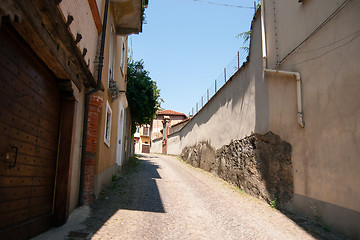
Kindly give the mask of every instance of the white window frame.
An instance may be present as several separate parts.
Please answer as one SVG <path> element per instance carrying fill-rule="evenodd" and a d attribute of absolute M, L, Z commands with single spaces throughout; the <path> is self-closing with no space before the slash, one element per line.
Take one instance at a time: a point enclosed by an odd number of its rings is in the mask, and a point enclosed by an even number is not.
<path fill-rule="evenodd" d="M 149 130 L 150 130 L 148 126 L 144 126 L 143 129 L 143 135 L 148 136 L 149 136 Z M 146 132 L 146 130 L 147 130 L 147 131 Z"/>
<path fill-rule="evenodd" d="M 112 18 L 112 14 L 111 17 L 110 31 L 109 48 L 109 70 L 108 85 L 109 87 L 110 79 L 115 79 L 114 76 L 115 55 L 115 44 L 116 36 L 113 22 Z"/>
<path fill-rule="evenodd" d="M 105 123 L 104 132 L 104 142 L 109 148 L 110 146 L 111 131 L 112 115 L 112 110 L 107 100 L 106 107 Z"/>
<path fill-rule="evenodd" d="M 126 47 L 125 42 L 127 38 L 123 36 L 122 39 L 122 43 L 121 56 L 121 60 L 120 65 L 123 75 L 125 75 L 125 65 L 127 58 L 127 51 Z"/>

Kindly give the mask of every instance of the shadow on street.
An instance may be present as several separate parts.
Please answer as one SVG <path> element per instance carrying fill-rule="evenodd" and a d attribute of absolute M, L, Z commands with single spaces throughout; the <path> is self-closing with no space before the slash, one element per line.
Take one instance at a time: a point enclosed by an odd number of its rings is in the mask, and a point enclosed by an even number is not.
<path fill-rule="evenodd" d="M 87 220 L 85 232 L 96 233 L 117 211 L 123 209 L 127 210 L 142 211 L 161 213 L 165 213 L 165 211 L 157 185 L 156 179 L 162 179 L 157 170 L 160 167 L 150 160 L 157 157 L 151 157 L 143 155 L 139 155 L 139 159 L 135 162 L 128 163 L 127 169 L 124 176 L 114 180 L 108 188 L 100 194 L 100 196 L 92 206 L 91 204 L 91 217 Z"/>

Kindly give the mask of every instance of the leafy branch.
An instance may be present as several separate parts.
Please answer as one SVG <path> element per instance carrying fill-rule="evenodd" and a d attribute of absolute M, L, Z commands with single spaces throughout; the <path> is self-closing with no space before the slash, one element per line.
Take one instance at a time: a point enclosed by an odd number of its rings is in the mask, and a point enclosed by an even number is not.
<path fill-rule="evenodd" d="M 143 66 L 144 64 L 143 60 L 137 61 L 136 62 L 131 59 L 128 59 L 127 70 L 127 90 L 126 94 L 132 118 L 132 133 L 134 133 L 136 129 L 136 125 L 150 124 L 152 120 L 156 115 L 156 111 L 160 109 L 160 106 L 163 100 L 160 96 L 160 89 L 158 89 L 155 81 L 151 80 L 150 76 L 148 71 L 144 70 L 140 73 L 137 73 L 136 68 L 137 64 Z"/>

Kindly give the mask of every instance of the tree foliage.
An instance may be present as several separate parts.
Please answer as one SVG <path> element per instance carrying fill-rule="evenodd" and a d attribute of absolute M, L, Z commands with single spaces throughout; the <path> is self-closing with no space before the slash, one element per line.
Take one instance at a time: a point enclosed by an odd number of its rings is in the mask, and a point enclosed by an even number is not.
<path fill-rule="evenodd" d="M 246 46 L 240 47 L 240 49 L 244 49 L 247 52 L 249 52 L 249 44 L 251 37 L 251 30 L 248 31 L 240 33 L 235 37 L 240 38 L 244 39 L 243 40 L 243 44 L 248 45 Z"/>
<path fill-rule="evenodd" d="M 157 87 L 156 82 L 151 79 L 148 71 L 144 70 L 140 73 L 136 73 L 136 65 L 140 65 L 143 66 L 144 64 L 142 60 L 136 62 L 131 59 L 128 59 L 127 70 L 127 90 L 126 94 L 132 118 L 132 132 L 134 133 L 136 129 L 135 125 L 150 124 L 152 120 L 156 115 L 156 111 L 160 109 L 161 102 L 164 102 L 160 97 L 160 91 Z"/>

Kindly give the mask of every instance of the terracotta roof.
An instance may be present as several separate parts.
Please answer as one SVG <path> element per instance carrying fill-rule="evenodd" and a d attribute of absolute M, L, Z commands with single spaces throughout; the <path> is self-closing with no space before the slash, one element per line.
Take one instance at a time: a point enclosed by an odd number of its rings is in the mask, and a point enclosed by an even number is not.
<path fill-rule="evenodd" d="M 157 115 L 174 115 L 187 116 L 183 113 L 178 112 L 171 110 L 161 110 L 163 111 L 159 111 L 158 110 Z"/>

